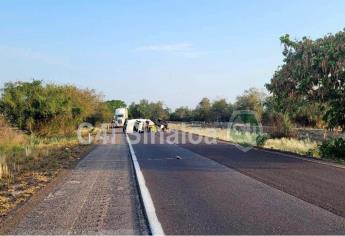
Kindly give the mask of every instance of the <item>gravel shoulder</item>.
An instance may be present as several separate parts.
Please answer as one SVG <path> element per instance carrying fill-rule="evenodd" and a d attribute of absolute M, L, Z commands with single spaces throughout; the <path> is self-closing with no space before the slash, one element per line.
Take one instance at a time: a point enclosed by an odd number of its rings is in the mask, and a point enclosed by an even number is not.
<path fill-rule="evenodd" d="M 63 173 L 48 186 L 37 200 L 27 204 L 28 209 L 23 211 L 23 217 L 18 217 L 16 224 L 8 226 L 5 233 L 14 234 L 147 234 L 147 230 L 145 218 L 143 213 L 138 195 L 127 145 L 124 141 L 124 137 L 121 133 L 117 134 L 120 144 L 108 144 L 98 145 L 68 173 Z"/>

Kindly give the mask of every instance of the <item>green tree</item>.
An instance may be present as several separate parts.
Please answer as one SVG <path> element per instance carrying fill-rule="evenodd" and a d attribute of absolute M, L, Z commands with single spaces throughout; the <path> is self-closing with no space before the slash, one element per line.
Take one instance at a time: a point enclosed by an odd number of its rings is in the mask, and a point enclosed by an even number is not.
<path fill-rule="evenodd" d="M 301 40 L 291 40 L 288 34 L 281 37 L 281 41 L 284 46 L 283 57 L 284 55 L 284 63 L 275 73 L 269 84 L 266 84 L 267 89 L 271 92 L 281 109 L 289 113 L 298 113 L 298 105 L 306 106 L 313 105 L 316 111 L 322 112 L 324 122 L 331 128 L 339 126 L 344 130 L 345 126 L 345 56 L 345 30 L 334 35 L 330 34 L 320 39 L 314 40 L 305 37 Z"/>
<path fill-rule="evenodd" d="M 126 103 L 124 101 L 120 100 L 109 100 L 105 102 L 108 107 L 109 111 L 110 110 L 113 114 L 117 108 L 123 108 L 127 107 Z"/>
<path fill-rule="evenodd" d="M 99 102 L 95 108 L 93 113 L 91 116 L 87 117 L 86 121 L 92 123 L 93 125 L 97 125 L 100 123 L 109 123 L 112 119 L 114 115 L 114 111 L 113 113 L 109 108 L 108 104 L 105 102 Z"/>
<path fill-rule="evenodd" d="M 169 117 L 169 111 L 166 107 L 165 109 L 164 106 L 163 102 L 159 101 L 155 103 L 153 102 L 152 101 L 149 105 L 150 109 L 150 119 L 153 120 L 161 119 L 162 120 L 167 120 Z"/>
<path fill-rule="evenodd" d="M 242 95 L 237 97 L 234 106 L 236 110 L 250 110 L 255 112 L 257 116 L 258 119 L 261 119 L 262 117 L 266 95 L 265 93 L 256 88 L 250 88 L 249 90 L 245 90 L 243 94 Z"/>
<path fill-rule="evenodd" d="M 82 90 L 70 85 L 43 84 L 43 81 L 34 80 L 31 82 L 24 82 L 6 83 L 2 91 L 0 102 L 0 110 L 11 124 L 21 129 L 40 135 L 50 136 L 55 135 L 68 135 L 73 134 L 78 124 L 86 120 L 100 110 L 102 103 L 101 95 L 96 94 L 94 90 L 84 89 Z"/>
<path fill-rule="evenodd" d="M 232 104 L 228 104 L 225 99 L 218 99 L 220 100 L 216 100 L 212 103 L 211 110 L 211 118 L 213 121 L 222 122 L 228 122 L 230 119 L 233 109 Z"/>
<path fill-rule="evenodd" d="M 205 97 L 206 98 L 202 98 L 202 99 L 199 103 L 194 112 L 195 114 L 195 119 L 201 121 L 211 121 L 211 103 L 209 99 Z"/>
<path fill-rule="evenodd" d="M 136 118 L 150 118 L 152 115 L 150 107 L 149 102 L 147 99 L 144 99 L 140 100 L 140 101 L 138 105 L 138 111 L 140 115 L 141 116 Z"/>
<path fill-rule="evenodd" d="M 133 102 L 129 105 L 128 109 L 129 117 L 129 118 L 133 119 L 138 118 L 140 118 L 139 105 Z"/>
<path fill-rule="evenodd" d="M 193 120 L 192 111 L 187 107 L 178 107 L 180 108 L 176 108 L 174 112 L 171 114 L 170 119 L 170 120 L 177 121 L 185 121 L 185 122 Z"/>
<path fill-rule="evenodd" d="M 169 118 L 169 110 L 168 108 L 164 108 L 164 104 L 160 101 L 156 102 L 150 102 L 146 99 L 142 99 L 137 104 L 133 102 L 129 107 L 129 116 L 134 119 L 137 118 L 144 118 L 154 120 L 160 119 L 165 120 Z"/>

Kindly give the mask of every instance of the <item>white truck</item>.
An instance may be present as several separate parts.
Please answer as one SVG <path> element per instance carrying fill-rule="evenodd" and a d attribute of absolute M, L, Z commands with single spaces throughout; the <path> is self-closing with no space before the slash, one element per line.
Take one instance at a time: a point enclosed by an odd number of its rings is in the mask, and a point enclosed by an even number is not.
<path fill-rule="evenodd" d="M 118 127 L 123 127 L 125 122 L 128 118 L 128 109 L 126 108 L 117 108 L 115 111 L 114 119 L 114 123 L 113 126 Z"/>

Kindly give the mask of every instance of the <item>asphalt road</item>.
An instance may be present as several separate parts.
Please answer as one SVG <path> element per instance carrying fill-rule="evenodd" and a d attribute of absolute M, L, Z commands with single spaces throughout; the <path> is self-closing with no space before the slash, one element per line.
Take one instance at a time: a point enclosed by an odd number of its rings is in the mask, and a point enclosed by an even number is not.
<path fill-rule="evenodd" d="M 252 150 L 246 153 L 239 150 L 231 144 L 224 144 L 208 145 L 204 143 L 195 145 L 191 144 L 176 145 L 172 144 L 145 144 L 141 143 L 132 145 L 137 157 L 153 200 L 157 215 L 166 234 L 345 234 L 345 221 L 344 217 L 345 207 L 345 169 L 314 163 L 260 150 Z M 150 136 L 149 140 L 157 140 L 158 136 Z"/>
<path fill-rule="evenodd" d="M 258 150 L 243 152 L 233 145 L 225 143 L 207 144 L 205 140 L 198 144 L 165 144 L 172 140 L 165 134 L 162 140 L 158 135 L 146 135 L 146 141 L 141 134 L 139 143 L 135 144 L 135 135 L 130 135 L 134 149 L 155 207 L 158 218 L 166 234 L 345 234 L 345 169 L 298 159 L 275 153 Z M 148 234 L 147 225 L 140 202 L 125 137 L 120 130 L 116 130 L 116 144 L 105 144 L 97 146 L 92 152 L 79 162 L 75 169 L 58 184 L 53 186 L 53 190 L 32 208 L 27 214 L 23 215 L 14 228 L 7 233 L 14 234 Z M 194 135 L 195 140 L 199 137 Z"/>
<path fill-rule="evenodd" d="M 135 182 L 127 144 L 122 133 L 117 134 L 116 145 L 110 144 L 98 145 L 95 149 L 79 162 L 75 169 L 71 170 L 71 174 L 64 179 L 59 185 L 55 186 L 53 190 L 27 214 L 22 216 L 15 228 L 7 233 L 12 234 L 92 234 L 148 234 L 147 224 L 142 210 Z"/>

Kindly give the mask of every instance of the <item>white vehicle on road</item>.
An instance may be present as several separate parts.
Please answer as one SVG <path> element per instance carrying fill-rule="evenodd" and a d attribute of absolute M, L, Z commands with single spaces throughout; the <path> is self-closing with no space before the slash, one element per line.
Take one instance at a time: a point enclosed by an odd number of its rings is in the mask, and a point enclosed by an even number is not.
<path fill-rule="evenodd" d="M 134 127 L 137 120 L 135 119 L 131 119 L 127 120 L 127 121 L 124 128 L 124 132 L 127 133 L 133 133 L 134 131 Z"/>
<path fill-rule="evenodd" d="M 153 126 L 154 125 L 154 121 L 153 123 L 150 119 L 136 119 L 136 121 L 134 127 L 134 131 L 141 133 L 145 132 L 145 129 L 147 132 L 147 128 L 150 126 Z"/>
<path fill-rule="evenodd" d="M 126 120 L 127 118 L 128 120 L 128 109 L 126 108 L 118 108 L 115 110 L 114 121 L 114 126 L 117 127 L 123 127 Z"/>

